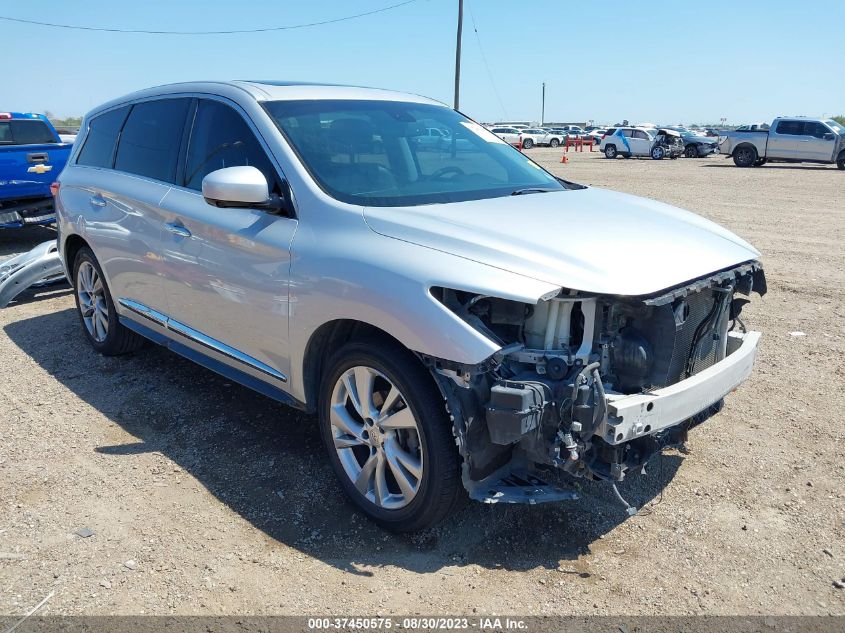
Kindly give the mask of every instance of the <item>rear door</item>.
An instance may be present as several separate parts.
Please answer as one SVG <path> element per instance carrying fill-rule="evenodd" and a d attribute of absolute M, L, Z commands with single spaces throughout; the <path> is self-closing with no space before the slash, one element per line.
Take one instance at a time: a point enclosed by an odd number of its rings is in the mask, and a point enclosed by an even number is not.
<path fill-rule="evenodd" d="M 80 151 L 76 166 L 63 177 L 60 191 L 63 205 L 69 215 L 80 214 L 84 221 L 84 236 L 90 243 L 105 273 L 115 302 L 124 307 L 119 310 L 151 308 L 166 315 L 168 309 L 161 281 L 163 272 L 162 249 L 162 227 L 164 219 L 159 204 L 175 180 L 183 133 L 191 98 L 165 98 L 146 101 L 107 112 L 91 121 L 91 128 Z"/>
<path fill-rule="evenodd" d="M 774 129 L 769 132 L 766 154 L 766 158 L 797 159 L 798 139 L 803 133 L 803 121 L 781 119 L 778 122 Z"/>
<path fill-rule="evenodd" d="M 821 122 L 813 121 L 804 121 L 801 135 L 797 137 L 796 158 L 815 161 L 832 161 L 837 138 L 833 131 Z"/>
<path fill-rule="evenodd" d="M 203 178 L 212 171 L 226 167 L 250 165 L 260 169 L 267 179 L 271 192 L 282 194 L 283 182 L 266 146 L 253 126 L 235 104 L 222 100 L 200 98 L 197 104 L 190 132 L 182 181 L 161 202 L 164 225 L 165 286 L 171 317 L 182 327 L 188 344 L 205 353 L 210 349 L 218 353 L 220 360 L 259 378 L 274 378 L 283 383 L 289 372 L 288 334 L 290 246 L 297 224 L 296 219 L 269 214 L 261 210 L 245 208 L 218 208 L 207 203 L 201 192 Z"/>

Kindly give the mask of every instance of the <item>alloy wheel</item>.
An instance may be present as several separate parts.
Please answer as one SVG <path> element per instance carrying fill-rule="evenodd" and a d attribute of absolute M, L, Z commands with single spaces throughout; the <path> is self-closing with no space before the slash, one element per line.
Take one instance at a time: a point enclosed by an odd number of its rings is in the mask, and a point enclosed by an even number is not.
<path fill-rule="evenodd" d="M 86 328 L 91 337 L 99 343 L 105 342 L 108 333 L 109 322 L 108 315 L 108 309 L 103 282 L 98 272 L 91 262 L 85 261 L 79 265 L 77 276 L 77 292 L 81 314 Z"/>
<path fill-rule="evenodd" d="M 424 469 L 423 453 L 418 422 L 400 390 L 385 375 L 370 367 L 356 366 L 344 372 L 334 386 L 331 397 L 329 416 L 333 443 L 343 469 L 359 493 L 376 506 L 385 509 L 399 509 L 409 504 L 419 491 Z"/>

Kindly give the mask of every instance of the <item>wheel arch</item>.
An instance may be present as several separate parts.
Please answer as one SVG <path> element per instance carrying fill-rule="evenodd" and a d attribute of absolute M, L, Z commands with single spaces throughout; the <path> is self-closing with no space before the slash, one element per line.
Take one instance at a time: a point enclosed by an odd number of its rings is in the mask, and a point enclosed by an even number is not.
<path fill-rule="evenodd" d="M 400 347 L 415 356 L 414 352 L 404 345 L 400 340 L 376 326 L 356 319 L 334 319 L 319 326 L 311 335 L 306 345 L 302 363 L 302 373 L 306 410 L 313 413 L 316 409 L 316 405 L 322 376 L 326 364 L 334 352 L 349 342 L 366 340 Z"/>
<path fill-rule="evenodd" d="M 73 275 L 73 265 L 79 251 L 84 247 L 91 248 L 86 240 L 78 234 L 72 233 L 65 238 L 61 251 L 66 273 L 69 280 L 73 283 L 72 277 Z"/>

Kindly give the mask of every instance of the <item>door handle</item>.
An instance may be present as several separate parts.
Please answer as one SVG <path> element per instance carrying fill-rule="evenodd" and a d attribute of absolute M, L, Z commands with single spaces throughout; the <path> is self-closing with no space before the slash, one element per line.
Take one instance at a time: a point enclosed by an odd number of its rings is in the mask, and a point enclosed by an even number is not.
<path fill-rule="evenodd" d="M 100 207 L 105 207 L 107 203 L 105 199 L 98 194 L 91 197 L 90 202 L 93 206 Z"/>
<path fill-rule="evenodd" d="M 180 237 L 187 238 L 192 236 L 191 232 L 185 227 L 179 223 L 166 223 L 165 228 L 171 233 Z"/>

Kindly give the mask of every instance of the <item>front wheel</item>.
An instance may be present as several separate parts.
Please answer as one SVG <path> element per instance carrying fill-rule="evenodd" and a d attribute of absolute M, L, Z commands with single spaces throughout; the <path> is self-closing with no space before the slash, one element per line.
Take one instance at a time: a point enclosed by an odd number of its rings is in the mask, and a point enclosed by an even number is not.
<path fill-rule="evenodd" d="M 144 345 L 145 339 L 119 322 L 114 303 L 101 268 L 93 252 L 87 247 L 82 247 L 76 255 L 73 266 L 73 283 L 77 309 L 86 337 L 93 348 L 98 352 L 107 356 L 125 354 L 136 350 Z"/>
<path fill-rule="evenodd" d="M 532 139 L 528 138 L 523 140 L 523 149 L 530 149 L 534 146 L 534 142 Z"/>
<path fill-rule="evenodd" d="M 695 145 L 690 145 L 686 147 L 684 154 L 686 158 L 698 158 L 699 154 L 698 150 Z"/>
<path fill-rule="evenodd" d="M 841 170 L 845 170 L 845 152 L 842 152 L 839 156 L 837 162 L 837 167 Z"/>
<path fill-rule="evenodd" d="M 453 509 L 461 494 L 460 465 L 451 425 L 441 396 L 430 375 L 415 356 L 400 346 L 375 342 L 351 342 L 335 353 L 329 362 L 321 384 L 318 411 L 320 430 L 333 468 L 341 486 L 354 504 L 372 520 L 389 530 L 399 532 L 417 531 L 437 523 Z"/>
<path fill-rule="evenodd" d="M 551 148 L 556 148 L 560 145 L 560 141 L 558 139 L 554 138 L 550 140 L 550 144 L 549 142 Z"/>
<path fill-rule="evenodd" d="M 651 152 L 652 158 L 656 160 L 662 160 L 665 156 L 665 151 L 663 147 L 658 145 L 653 148 Z"/>

